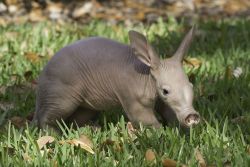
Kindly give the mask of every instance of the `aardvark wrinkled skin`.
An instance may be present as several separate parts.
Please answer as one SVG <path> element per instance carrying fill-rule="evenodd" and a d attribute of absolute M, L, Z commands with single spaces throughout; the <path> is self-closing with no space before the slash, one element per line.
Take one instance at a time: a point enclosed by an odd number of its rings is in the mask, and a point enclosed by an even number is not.
<path fill-rule="evenodd" d="M 46 126 L 55 127 L 57 120 L 62 120 L 75 122 L 79 125 L 83 125 L 94 117 L 101 111 L 119 107 L 122 107 L 130 121 L 133 123 L 141 123 L 145 125 L 151 125 L 158 128 L 160 124 L 155 115 L 155 112 L 159 112 L 163 119 L 168 119 L 169 109 L 173 111 L 181 124 L 188 126 L 199 123 L 199 114 L 193 109 L 193 94 L 192 85 L 184 72 L 181 62 L 191 43 L 194 32 L 193 27 L 184 38 L 181 44 L 174 55 L 170 58 L 161 60 L 145 37 L 141 34 L 135 31 L 129 31 L 130 46 L 109 39 L 98 37 L 94 37 L 79 41 L 63 48 L 52 57 L 42 72 L 39 78 L 39 82 L 37 91 L 35 120 L 41 128 Z M 155 105 L 160 99 L 161 107 L 155 111 Z"/>

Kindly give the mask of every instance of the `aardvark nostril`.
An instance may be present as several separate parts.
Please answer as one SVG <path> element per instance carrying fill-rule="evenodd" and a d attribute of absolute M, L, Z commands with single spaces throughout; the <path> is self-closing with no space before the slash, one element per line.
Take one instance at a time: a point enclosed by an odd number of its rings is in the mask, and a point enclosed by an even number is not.
<path fill-rule="evenodd" d="M 185 120 L 186 125 L 189 126 L 196 125 L 200 122 L 200 118 L 199 114 L 195 114 L 197 113 L 193 114 L 189 114 Z"/>

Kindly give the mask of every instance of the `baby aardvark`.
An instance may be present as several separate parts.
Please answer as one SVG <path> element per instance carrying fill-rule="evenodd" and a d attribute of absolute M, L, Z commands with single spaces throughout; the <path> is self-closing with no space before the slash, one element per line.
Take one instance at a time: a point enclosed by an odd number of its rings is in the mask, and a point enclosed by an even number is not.
<path fill-rule="evenodd" d="M 35 120 L 41 128 L 47 126 L 56 127 L 56 120 L 63 120 L 76 123 L 81 126 L 96 116 L 99 112 L 121 106 L 132 123 L 141 123 L 145 125 L 161 126 L 155 115 L 156 111 L 166 120 L 169 112 L 166 108 L 173 110 L 180 123 L 188 127 L 199 123 L 200 117 L 193 107 L 193 94 L 192 85 L 184 71 L 182 65 L 183 58 L 189 47 L 193 37 L 194 31 L 193 27 L 185 37 L 176 52 L 172 57 L 161 60 L 148 41 L 145 36 L 135 31 L 129 31 L 130 46 L 109 39 L 98 37 L 94 37 L 78 41 L 77 42 L 63 48 L 53 56 L 44 69 L 39 78 L 39 82 L 37 91 Z M 163 105 L 155 111 L 155 104 L 160 101 Z"/>

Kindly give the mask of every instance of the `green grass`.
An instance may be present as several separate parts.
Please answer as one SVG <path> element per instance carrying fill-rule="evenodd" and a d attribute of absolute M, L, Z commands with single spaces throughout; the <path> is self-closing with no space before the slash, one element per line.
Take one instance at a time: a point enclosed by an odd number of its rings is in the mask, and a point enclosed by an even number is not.
<path fill-rule="evenodd" d="M 200 68 L 185 67 L 188 74 L 194 83 L 195 93 L 194 105 L 204 119 L 203 123 L 193 129 L 185 130 L 173 125 L 164 128 L 156 129 L 140 127 L 135 135 L 137 139 L 132 139 L 128 134 L 126 127 L 127 120 L 123 118 L 121 112 L 108 112 L 100 117 L 100 121 L 103 127 L 97 130 L 87 127 L 73 130 L 63 126 L 65 132 L 61 135 L 50 134 L 30 125 L 18 128 L 7 122 L 14 116 L 26 117 L 35 109 L 35 92 L 26 84 L 36 79 L 43 67 L 51 56 L 62 47 L 76 40 L 90 36 L 103 36 L 123 42 L 128 43 L 127 31 L 132 28 L 146 33 L 156 49 L 161 56 L 171 55 L 175 50 L 188 27 L 172 19 L 167 22 L 160 21 L 150 26 L 140 26 L 127 28 L 122 25 L 112 26 L 99 22 L 93 22 L 88 25 L 57 25 L 50 23 L 15 25 L 9 25 L 5 27 L 0 27 L 0 89 L 7 89 L 0 94 L 0 105 L 11 103 L 14 107 L 0 112 L 0 166 L 116 166 L 147 166 L 151 165 L 145 160 L 145 153 L 147 149 L 153 149 L 156 155 L 156 163 L 152 166 L 161 166 L 163 158 L 169 158 L 189 166 L 197 166 L 197 161 L 194 152 L 195 148 L 199 149 L 208 165 L 224 166 L 226 164 L 233 166 L 250 166 L 250 155 L 248 151 L 250 143 L 250 76 L 249 72 L 250 62 L 250 21 L 241 19 L 199 23 L 199 34 L 195 39 L 188 55 L 202 61 Z M 68 144 L 62 145 L 58 141 L 76 138 L 83 133 L 93 141 L 95 154 L 93 155 L 82 149 Z M 56 141 L 46 146 L 51 149 L 43 153 L 39 150 L 35 140 L 44 135 L 54 135 Z M 243 74 L 238 78 L 233 77 L 231 73 L 237 67 L 243 68 Z M 32 53 L 35 61 L 26 57 L 27 53 Z M 235 122 L 231 120 L 241 116 L 245 119 Z M 104 143 L 108 140 L 114 140 L 114 144 Z M 30 156 L 27 160 L 22 157 L 25 153 Z"/>

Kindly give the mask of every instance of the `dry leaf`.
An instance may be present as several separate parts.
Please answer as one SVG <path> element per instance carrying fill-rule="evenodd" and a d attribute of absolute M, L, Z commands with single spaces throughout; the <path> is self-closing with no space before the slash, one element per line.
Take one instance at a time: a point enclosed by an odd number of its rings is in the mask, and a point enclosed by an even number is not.
<path fill-rule="evenodd" d="M 202 62 L 202 61 L 196 58 L 185 58 L 184 60 L 184 64 L 186 64 L 193 67 L 193 68 L 197 68 L 201 66 Z"/>
<path fill-rule="evenodd" d="M 78 18 L 83 16 L 88 13 L 90 13 L 93 9 L 94 6 L 92 2 L 86 2 L 85 4 L 78 8 L 73 11 L 72 16 L 74 18 Z"/>
<path fill-rule="evenodd" d="M 247 151 L 247 152 L 250 156 L 250 146 L 248 146 Z"/>
<path fill-rule="evenodd" d="M 177 162 L 171 159 L 165 158 L 162 162 L 163 167 L 176 167 L 177 166 Z"/>
<path fill-rule="evenodd" d="M 93 148 L 93 144 L 91 140 L 86 136 L 84 135 L 80 135 L 80 138 L 79 139 L 85 143 L 90 147 Z"/>
<path fill-rule="evenodd" d="M 127 129 L 129 137 L 133 139 L 133 140 L 136 139 L 136 134 L 135 136 L 136 128 L 135 130 L 131 122 L 128 122 L 127 125 Z"/>
<path fill-rule="evenodd" d="M 81 148 L 87 151 L 92 154 L 94 154 L 94 152 L 90 146 L 85 143 L 83 143 L 85 142 L 78 139 L 74 139 L 70 141 L 69 142 L 69 143 L 74 145 L 77 146 L 79 145 Z"/>
<path fill-rule="evenodd" d="M 52 2 L 50 6 L 49 4 L 48 10 L 50 14 L 49 13 L 49 18 L 53 20 L 56 20 L 61 18 L 63 16 L 61 15 L 63 10 L 63 5 L 62 7 L 61 3 L 56 3 L 52 5 Z"/>
<path fill-rule="evenodd" d="M 35 22 L 44 21 L 45 19 L 45 18 L 41 9 L 33 9 L 32 12 L 30 12 L 28 17 L 31 22 Z"/>
<path fill-rule="evenodd" d="M 10 118 L 10 122 L 14 125 L 19 128 L 23 127 L 27 124 L 25 123 L 29 121 L 25 119 L 25 118 L 17 116 L 13 116 L 15 117 Z"/>
<path fill-rule="evenodd" d="M 63 3 L 54 3 L 50 2 L 48 6 L 48 11 L 51 12 L 56 12 L 60 13 L 63 9 L 64 5 L 63 7 Z"/>
<path fill-rule="evenodd" d="M 62 3 L 51 3 L 49 4 L 47 9 L 49 13 L 49 17 L 53 20 L 55 19 L 59 19 L 61 16 L 62 10 L 63 12 L 63 7 L 64 7 Z"/>
<path fill-rule="evenodd" d="M 24 160 L 27 161 L 31 161 L 33 159 L 27 154 L 29 153 L 23 153 L 22 155 Z"/>
<path fill-rule="evenodd" d="M 54 160 L 53 161 L 53 167 L 58 167 L 58 161 Z"/>
<path fill-rule="evenodd" d="M 47 143 L 51 143 L 54 142 L 55 138 L 51 136 L 44 136 L 40 137 L 37 141 L 37 142 L 39 149 L 42 149 Z"/>
<path fill-rule="evenodd" d="M 199 164 L 199 166 L 204 167 L 206 167 L 206 163 L 201 153 L 197 147 L 195 150 L 195 157 Z"/>
<path fill-rule="evenodd" d="M 147 162 L 152 162 L 156 160 L 155 154 L 152 149 L 148 149 L 145 154 L 145 158 Z"/>
<path fill-rule="evenodd" d="M 132 133 L 136 131 L 133 126 L 131 122 L 129 122 L 128 121 L 127 126 L 128 131 Z"/>
<path fill-rule="evenodd" d="M 59 141 L 60 144 L 64 144 L 67 143 L 72 145 L 79 146 L 83 149 L 87 151 L 92 154 L 94 154 L 92 141 L 86 136 L 85 135 L 81 135 L 79 139 L 75 139 L 62 141 Z"/>
<path fill-rule="evenodd" d="M 40 60 L 40 56 L 38 54 L 31 52 L 26 52 L 24 56 L 30 61 L 33 63 L 35 63 L 39 61 Z"/>

